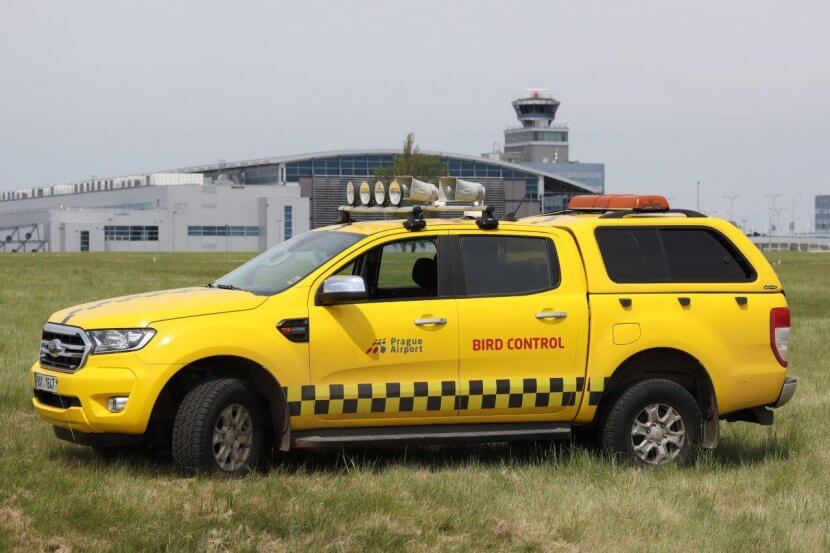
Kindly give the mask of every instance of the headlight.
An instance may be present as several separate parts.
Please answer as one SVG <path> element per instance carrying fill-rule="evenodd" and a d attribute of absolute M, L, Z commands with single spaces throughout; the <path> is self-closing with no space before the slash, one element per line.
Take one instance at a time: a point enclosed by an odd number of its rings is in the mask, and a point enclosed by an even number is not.
<path fill-rule="evenodd" d="M 87 335 L 93 345 L 92 354 L 134 351 L 143 348 L 155 335 L 156 331 L 152 329 L 109 329 L 105 330 L 95 330 L 87 331 Z"/>

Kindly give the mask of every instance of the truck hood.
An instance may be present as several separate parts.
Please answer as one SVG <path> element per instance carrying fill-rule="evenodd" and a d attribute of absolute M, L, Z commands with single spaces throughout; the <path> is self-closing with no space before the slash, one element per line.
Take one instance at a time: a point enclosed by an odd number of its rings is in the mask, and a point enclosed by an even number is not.
<path fill-rule="evenodd" d="M 198 287 L 144 293 L 97 301 L 68 308 L 57 312 L 50 317 L 49 322 L 76 326 L 87 329 L 116 328 L 139 328 L 147 326 L 154 321 L 253 309 L 262 304 L 268 298 L 243 291 Z"/>

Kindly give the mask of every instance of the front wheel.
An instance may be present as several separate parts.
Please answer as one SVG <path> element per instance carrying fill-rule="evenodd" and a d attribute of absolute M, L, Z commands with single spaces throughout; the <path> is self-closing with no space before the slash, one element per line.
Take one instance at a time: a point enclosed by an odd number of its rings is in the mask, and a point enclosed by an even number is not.
<path fill-rule="evenodd" d="M 654 379 L 637 383 L 628 389 L 616 400 L 607 416 L 601 437 L 604 451 L 609 455 L 620 460 L 628 460 L 636 464 L 652 466 L 673 463 L 684 465 L 693 464 L 699 453 L 701 442 L 703 420 L 700 409 L 692 395 L 685 389 L 672 381 L 661 379 Z"/>
<path fill-rule="evenodd" d="M 258 463 L 263 441 L 263 414 L 260 404 L 242 381 L 224 378 L 207 381 L 198 385 L 186 395 L 177 412 L 173 428 L 172 453 L 177 466 L 186 472 L 201 471 L 215 472 L 229 476 L 240 476 L 254 469 Z"/>

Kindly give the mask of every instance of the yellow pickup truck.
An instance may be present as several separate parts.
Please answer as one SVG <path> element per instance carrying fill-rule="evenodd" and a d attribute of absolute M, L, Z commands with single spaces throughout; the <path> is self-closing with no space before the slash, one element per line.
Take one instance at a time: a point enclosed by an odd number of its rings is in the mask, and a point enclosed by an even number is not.
<path fill-rule="evenodd" d="M 661 196 L 576 196 L 567 210 L 515 220 L 496 220 L 490 208 L 478 206 L 481 217 L 429 218 L 428 207 L 388 208 L 410 214 L 407 219 L 355 222 L 360 206 L 345 206 L 342 223 L 301 234 L 267 251 L 206 286 L 138 294 L 76 306 L 54 313 L 44 327 L 40 355 L 30 374 L 34 408 L 60 438 L 100 450 L 143 444 L 170 450 L 180 468 L 237 475 L 254 468 L 267 450 L 357 445 L 566 439 L 577 426 L 594 429 L 607 455 L 640 464 L 692 463 L 701 449 L 716 446 L 720 419 L 772 424 L 774 408 L 785 404 L 795 393 L 796 379 L 787 375 L 790 316 L 782 286 L 766 259 L 735 225 L 690 211 L 671 209 Z M 387 208 L 364 206 L 364 213 Z"/>

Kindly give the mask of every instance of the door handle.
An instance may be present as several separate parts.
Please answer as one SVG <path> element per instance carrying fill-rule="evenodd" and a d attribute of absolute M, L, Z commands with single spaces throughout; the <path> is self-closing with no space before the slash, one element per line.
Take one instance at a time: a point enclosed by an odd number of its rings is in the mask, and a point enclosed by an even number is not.
<path fill-rule="evenodd" d="M 433 317 L 429 318 L 422 318 L 414 320 L 414 324 L 418 326 L 431 325 L 443 325 L 447 323 L 447 319 L 443 317 Z"/>
<path fill-rule="evenodd" d="M 558 319 L 562 319 L 567 317 L 567 312 L 563 311 L 548 311 L 536 313 L 535 317 L 540 320 L 545 319 L 550 319 L 554 318 Z"/>

